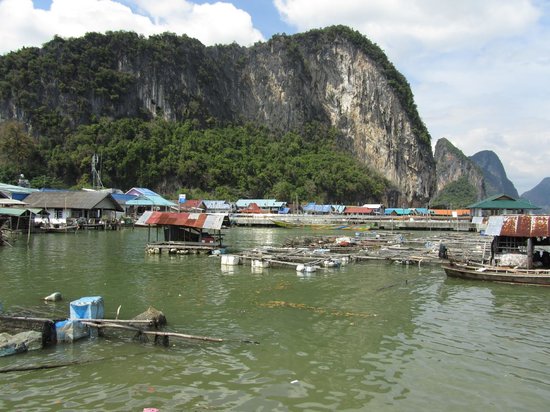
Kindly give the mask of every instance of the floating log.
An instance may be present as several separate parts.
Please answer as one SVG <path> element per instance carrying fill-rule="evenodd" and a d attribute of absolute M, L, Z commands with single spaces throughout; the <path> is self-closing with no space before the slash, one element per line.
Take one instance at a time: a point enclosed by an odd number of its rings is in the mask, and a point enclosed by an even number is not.
<path fill-rule="evenodd" d="M 31 330 L 36 331 L 42 334 L 42 347 L 56 343 L 56 333 L 54 321 L 49 319 L 41 318 L 8 316 L 0 315 L 0 332 L 6 332 L 12 334 L 16 334 L 22 332 Z"/>

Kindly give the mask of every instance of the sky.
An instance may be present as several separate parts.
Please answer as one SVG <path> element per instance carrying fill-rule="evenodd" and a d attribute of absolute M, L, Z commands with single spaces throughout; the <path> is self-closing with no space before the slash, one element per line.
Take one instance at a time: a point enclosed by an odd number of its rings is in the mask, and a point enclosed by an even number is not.
<path fill-rule="evenodd" d="M 332 25 L 346 25 L 360 32 L 381 47 L 395 66 L 410 83 L 420 115 L 431 134 L 433 147 L 439 138 L 445 137 L 468 157 L 482 150 L 492 150 L 500 157 L 508 176 L 520 194 L 533 188 L 545 177 L 550 177 L 550 0 L 244 0 L 196 1 L 184 0 L 0 0 L 0 55 L 28 46 L 40 46 L 57 35 L 64 37 L 79 37 L 86 33 L 119 30 L 135 31 L 146 36 L 167 31 L 196 38 L 206 45 L 236 43 L 246 46 L 269 39 L 273 34 L 291 34 Z"/>

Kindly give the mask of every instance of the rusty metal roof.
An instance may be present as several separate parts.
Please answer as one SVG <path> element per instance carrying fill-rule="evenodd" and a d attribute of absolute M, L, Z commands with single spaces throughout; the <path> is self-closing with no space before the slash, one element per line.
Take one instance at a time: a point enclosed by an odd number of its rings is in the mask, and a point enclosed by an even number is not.
<path fill-rule="evenodd" d="M 157 225 L 176 226 L 189 227 L 203 229 L 221 230 L 223 222 L 227 215 L 223 214 L 190 213 L 155 212 L 154 212 L 146 219 L 145 224 L 150 225 Z"/>
<path fill-rule="evenodd" d="M 490 216 L 488 226 L 486 232 L 487 235 L 516 237 L 550 237 L 550 215 L 505 215 L 501 216 Z"/>

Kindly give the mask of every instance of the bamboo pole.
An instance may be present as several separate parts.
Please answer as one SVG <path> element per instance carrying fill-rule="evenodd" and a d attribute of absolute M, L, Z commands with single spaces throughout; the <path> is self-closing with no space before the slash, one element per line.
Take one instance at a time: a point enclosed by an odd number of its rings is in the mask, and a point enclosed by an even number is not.
<path fill-rule="evenodd" d="M 88 318 L 84 319 L 71 319 L 82 322 L 87 322 L 101 324 L 107 323 L 118 324 L 143 324 L 150 325 L 155 323 L 155 321 L 153 320 L 148 319 L 142 320 L 132 320 L 110 319 L 99 319 Z"/>
<path fill-rule="evenodd" d="M 224 342 L 224 339 L 205 336 L 201 336 L 170 332 L 152 331 L 144 330 L 137 328 L 120 324 L 112 323 L 97 323 L 86 321 L 82 321 L 82 323 L 88 326 L 100 328 L 115 328 L 142 333 L 142 334 L 160 336 L 177 337 L 186 339 L 199 340 L 213 342 Z"/>

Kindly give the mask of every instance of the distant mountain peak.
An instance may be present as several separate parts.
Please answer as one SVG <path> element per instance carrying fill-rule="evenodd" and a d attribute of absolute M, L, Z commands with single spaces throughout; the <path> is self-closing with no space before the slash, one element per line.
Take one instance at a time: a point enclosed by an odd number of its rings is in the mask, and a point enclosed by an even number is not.
<path fill-rule="evenodd" d="M 504 168 L 497 154 L 490 150 L 482 150 L 469 158 L 478 165 L 482 171 L 485 179 L 485 186 L 487 195 L 492 195 L 502 193 L 518 198 L 519 195 L 514 185 L 508 178 Z"/>

